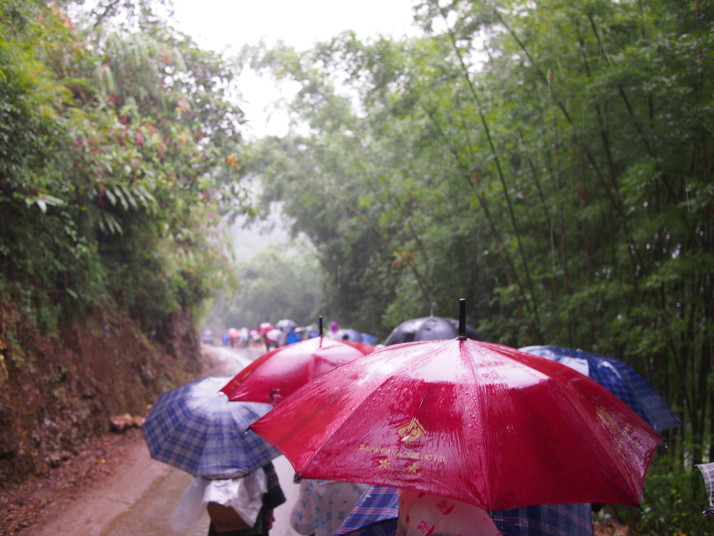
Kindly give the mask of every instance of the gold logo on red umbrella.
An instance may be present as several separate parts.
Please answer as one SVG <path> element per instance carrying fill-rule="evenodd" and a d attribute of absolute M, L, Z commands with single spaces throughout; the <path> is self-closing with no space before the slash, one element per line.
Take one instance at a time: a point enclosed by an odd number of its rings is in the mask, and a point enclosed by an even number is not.
<path fill-rule="evenodd" d="M 412 418 L 410 421 L 400 426 L 397 430 L 398 433 L 404 443 L 408 444 L 426 435 L 426 431 L 421 424 L 416 418 Z"/>

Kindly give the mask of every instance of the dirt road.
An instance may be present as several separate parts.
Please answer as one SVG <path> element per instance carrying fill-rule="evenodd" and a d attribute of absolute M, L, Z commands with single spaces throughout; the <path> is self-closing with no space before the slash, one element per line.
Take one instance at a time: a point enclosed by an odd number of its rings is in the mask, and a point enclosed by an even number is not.
<path fill-rule="evenodd" d="M 158 536 L 172 533 L 169 523 L 169 517 L 192 476 L 150 458 L 146 445 L 138 430 L 133 430 L 131 438 L 127 438 L 113 463 L 120 464 L 79 494 L 73 494 L 71 501 L 59 501 L 51 506 L 39 522 L 19 532 L 20 536 L 56 536 L 60 534 L 72 534 L 80 536 Z M 273 461 L 288 502 L 275 510 L 276 522 L 270 536 L 296 536 L 288 521 L 290 508 L 296 499 L 298 486 L 293 483 L 293 469 L 283 456 Z M 261 353 L 260 349 L 252 350 L 243 349 L 237 350 L 215 347 L 206 352 L 210 355 L 209 374 L 234 374 Z M 206 536 L 208 527 L 208 518 L 205 514 L 196 523 L 176 536 Z"/>

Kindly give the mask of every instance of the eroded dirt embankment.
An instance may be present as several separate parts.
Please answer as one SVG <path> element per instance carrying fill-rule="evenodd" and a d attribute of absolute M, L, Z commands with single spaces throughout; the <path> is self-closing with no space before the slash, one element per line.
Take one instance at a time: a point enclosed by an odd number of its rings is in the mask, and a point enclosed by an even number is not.
<path fill-rule="evenodd" d="M 131 427 L 123 433 L 106 432 L 96 437 L 88 439 L 76 447 L 78 452 L 41 474 L 27 477 L 22 483 L 13 484 L 7 483 L 0 493 L 0 536 L 68 533 L 83 534 L 102 534 L 105 527 L 143 493 L 168 467 L 149 459 L 144 440 L 138 427 Z M 228 359 L 220 349 L 210 347 L 201 351 L 201 369 L 187 378 L 234 373 L 239 366 L 234 358 Z M 144 406 L 137 416 L 145 416 L 148 409 Z M 177 380 L 169 389 L 184 381 Z M 260 353 L 258 348 L 253 354 Z"/>
<path fill-rule="evenodd" d="M 21 316 L 0 306 L 0 493 L 35 476 L 44 476 L 70 459 L 80 455 L 88 441 L 109 432 L 111 416 L 123 414 L 140 415 L 145 413 L 147 404 L 166 388 L 201 370 L 200 346 L 191 320 L 186 314 L 176 313 L 161 334 L 149 339 L 128 319 L 106 310 L 98 311 L 82 323 L 65 328 L 58 334 L 43 334 L 23 324 Z"/>

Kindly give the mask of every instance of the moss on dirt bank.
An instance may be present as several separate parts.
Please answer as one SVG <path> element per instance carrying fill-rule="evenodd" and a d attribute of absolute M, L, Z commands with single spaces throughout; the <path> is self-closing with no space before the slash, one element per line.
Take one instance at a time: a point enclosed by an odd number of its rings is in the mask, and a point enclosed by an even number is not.
<path fill-rule="evenodd" d="M 86 441 L 110 431 L 110 417 L 126 413 L 141 416 L 146 415 L 146 407 L 159 393 L 201 371 L 200 345 L 192 319 L 180 311 L 171 316 L 162 333 L 149 338 L 130 320 L 108 310 L 100 310 L 80 324 L 65 327 L 59 333 L 43 334 L 25 324 L 19 313 L 0 307 L 0 490 L 34 476 L 40 476 L 78 454 Z"/>

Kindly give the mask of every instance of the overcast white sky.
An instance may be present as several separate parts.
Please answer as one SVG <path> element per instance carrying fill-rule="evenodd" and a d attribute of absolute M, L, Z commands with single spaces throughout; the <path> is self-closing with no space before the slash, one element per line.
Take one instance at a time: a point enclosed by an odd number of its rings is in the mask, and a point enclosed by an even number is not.
<path fill-rule="evenodd" d="M 388 35 L 396 38 L 415 33 L 412 27 L 412 0 L 174 0 L 177 22 L 181 30 L 193 36 L 201 47 L 224 52 L 237 51 L 245 44 L 257 44 L 262 38 L 270 45 L 280 40 L 301 50 L 309 49 L 315 42 L 326 40 L 345 30 L 353 30 L 361 37 L 373 37 L 379 35 Z M 262 81 L 251 75 L 242 75 L 239 85 L 245 102 L 240 103 L 248 118 L 251 133 L 256 136 L 284 133 L 285 124 L 279 117 L 269 116 L 266 108 L 281 95 L 270 82 Z"/>
<path fill-rule="evenodd" d="M 384 34 L 400 37 L 410 28 L 412 19 L 412 0 L 184 0 L 174 0 L 178 17 L 185 31 L 195 36 L 200 44 L 205 44 L 214 49 L 222 49 L 227 46 L 238 48 L 247 43 L 255 43 L 263 37 L 270 42 L 281 40 L 302 49 L 310 47 L 315 41 L 327 39 L 344 30 L 353 30 L 362 36 Z"/>
<path fill-rule="evenodd" d="M 386 35 L 396 38 L 417 33 L 412 26 L 412 0 L 174 0 L 177 24 L 181 30 L 193 36 L 200 47 L 226 53 L 237 52 L 244 44 L 257 44 L 262 38 L 269 46 L 279 40 L 300 50 L 310 49 L 315 42 L 326 40 L 346 30 L 353 30 L 362 38 Z M 287 133 L 287 121 L 279 115 L 269 114 L 270 105 L 281 96 L 271 81 L 260 79 L 252 73 L 244 73 L 238 81 L 244 99 L 240 104 L 248 119 L 247 137 L 258 137 L 270 134 L 279 135 Z M 277 211 L 271 220 L 278 223 L 274 232 L 259 235 L 252 229 L 240 230 L 240 221 L 233 229 L 234 249 L 239 259 L 248 258 L 260 248 L 273 243 L 287 243 L 288 238 Z"/>

